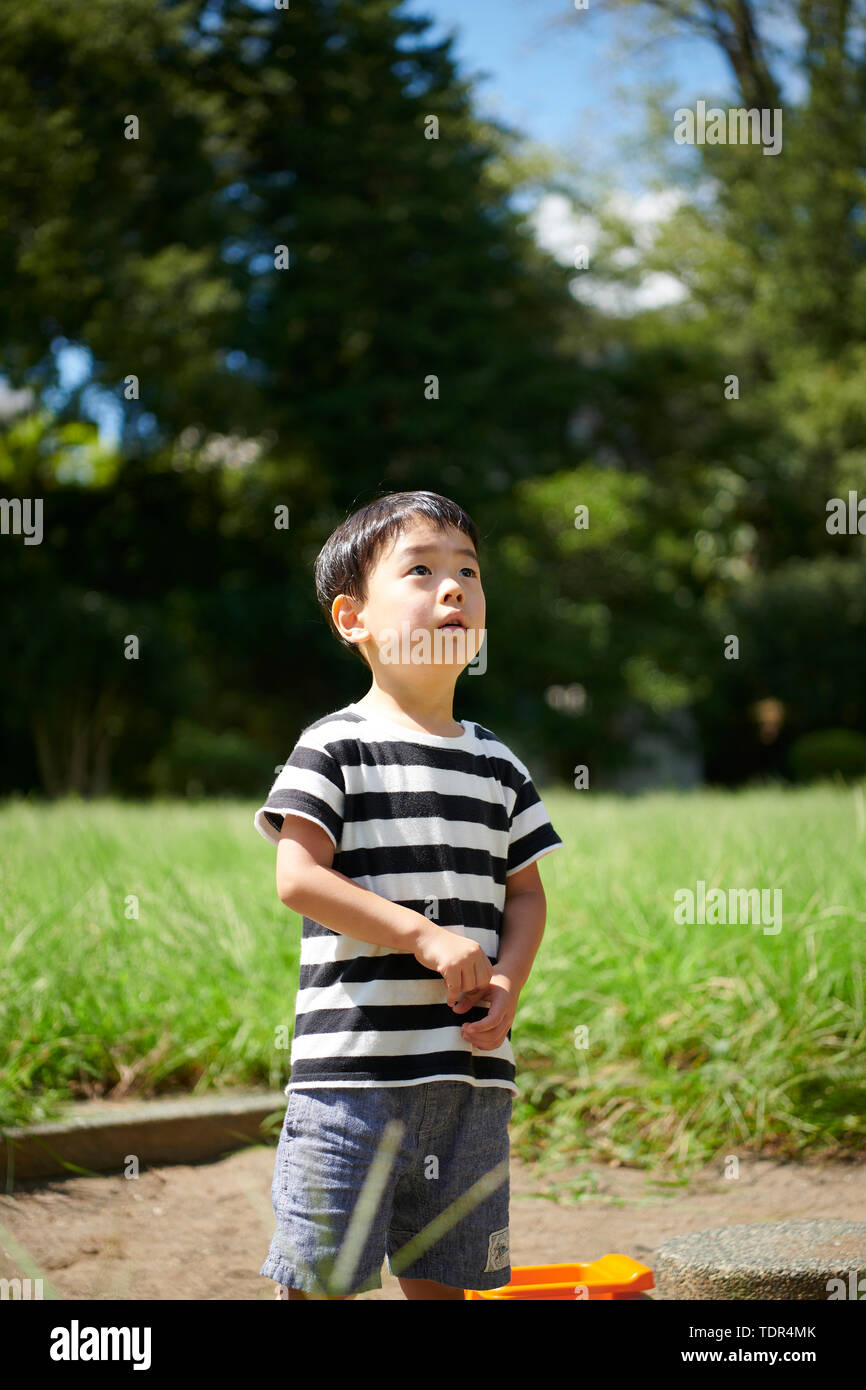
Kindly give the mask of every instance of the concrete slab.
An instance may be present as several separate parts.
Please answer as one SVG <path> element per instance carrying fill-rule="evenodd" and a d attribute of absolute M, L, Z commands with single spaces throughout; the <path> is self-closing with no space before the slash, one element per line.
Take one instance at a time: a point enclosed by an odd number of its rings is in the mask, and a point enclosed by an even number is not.
<path fill-rule="evenodd" d="M 823 1219 L 811 1219 L 726 1226 L 669 1238 L 658 1247 L 653 1267 L 656 1287 L 662 1298 L 708 1300 L 822 1300 L 863 1296 L 851 1292 L 866 1275 L 866 1222 Z"/>
<path fill-rule="evenodd" d="M 85 1102 L 71 1105 L 61 1118 L 36 1125 L 5 1129 L 0 1135 L 0 1177 L 6 1190 L 18 1180 L 77 1173 L 86 1174 L 122 1170 L 132 1154 L 142 1167 L 160 1164 L 191 1163 L 212 1160 L 250 1144 L 268 1143 L 279 1131 L 288 1101 L 282 1091 L 249 1091 L 237 1092 L 216 1091 L 195 1097 L 122 1102 Z M 270 1120 L 271 1134 L 261 1128 Z"/>

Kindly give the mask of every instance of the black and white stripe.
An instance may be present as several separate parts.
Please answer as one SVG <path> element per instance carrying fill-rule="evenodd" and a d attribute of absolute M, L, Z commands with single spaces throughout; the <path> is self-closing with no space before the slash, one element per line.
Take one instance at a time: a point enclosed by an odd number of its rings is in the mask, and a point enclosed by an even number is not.
<path fill-rule="evenodd" d="M 368 889 L 478 941 L 494 965 L 498 957 L 507 876 L 562 845 L 523 763 L 488 729 L 466 720 L 464 736 L 454 739 L 409 730 L 349 705 L 306 727 L 254 819 L 256 830 L 276 845 L 286 811 L 321 824 L 335 845 L 334 868 Z M 447 1006 L 444 980 L 407 953 L 355 940 L 304 917 L 289 1090 L 299 1087 L 409 1085 L 437 1079 L 462 1079 L 473 1085 L 497 1085 L 517 1093 L 510 1034 L 494 1052 L 475 1049 L 461 1037 L 462 1023 L 487 1016 L 481 1007 L 458 1016 Z"/>

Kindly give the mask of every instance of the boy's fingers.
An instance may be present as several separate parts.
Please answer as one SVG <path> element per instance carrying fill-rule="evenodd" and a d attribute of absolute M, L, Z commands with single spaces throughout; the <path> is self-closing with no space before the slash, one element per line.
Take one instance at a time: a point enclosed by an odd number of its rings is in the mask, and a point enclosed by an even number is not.
<path fill-rule="evenodd" d="M 489 1016 L 485 1019 L 480 1021 L 468 1023 L 464 1026 L 468 1029 L 472 1029 L 475 1032 L 484 1032 L 495 1031 L 499 1026 L 499 1022 L 494 1018 Z"/>
<path fill-rule="evenodd" d="M 470 1029 L 474 1032 L 485 1031 L 483 1032 L 495 1031 L 501 1027 L 501 1015 L 491 1006 L 490 1011 L 485 1019 L 464 1024 L 464 1029 Z"/>
<path fill-rule="evenodd" d="M 500 1038 L 491 1038 L 486 1036 L 483 1038 L 478 1038 L 473 1034 L 468 1040 L 472 1042 L 473 1046 L 477 1046 L 483 1050 L 494 1050 L 501 1045 L 504 1040 L 504 1035 Z"/>
<path fill-rule="evenodd" d="M 446 1002 L 449 1007 L 454 1007 L 461 994 L 461 988 L 459 979 L 451 984 L 443 974 L 443 979 L 447 988 L 447 993 Z"/>
<path fill-rule="evenodd" d="M 483 989 L 473 989 L 464 992 L 453 1007 L 457 1010 L 465 1011 L 475 1006 L 475 1003 L 482 1004 L 481 996 L 485 995 L 487 991 Z"/>

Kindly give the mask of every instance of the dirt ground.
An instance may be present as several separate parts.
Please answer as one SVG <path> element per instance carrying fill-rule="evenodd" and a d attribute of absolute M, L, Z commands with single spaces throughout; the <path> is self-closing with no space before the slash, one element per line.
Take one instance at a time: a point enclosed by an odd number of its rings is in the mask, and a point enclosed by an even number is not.
<path fill-rule="evenodd" d="M 43 1277 L 44 1296 L 92 1300 L 274 1300 L 275 1285 L 258 1274 L 273 1232 L 270 1190 L 275 1149 L 258 1145 L 208 1165 L 151 1167 L 133 1181 L 117 1175 L 20 1182 L 12 1193 L 0 1195 L 0 1277 Z M 799 1162 L 745 1158 L 736 1181 L 723 1178 L 720 1163 L 702 1172 L 685 1187 L 661 1188 L 650 1172 L 585 1162 L 547 1177 L 512 1156 L 511 1177 L 511 1265 L 592 1260 L 608 1252 L 626 1253 L 652 1268 L 657 1247 L 665 1238 L 717 1225 L 817 1217 L 866 1220 L 866 1161 Z M 382 1264 L 383 1289 L 361 1295 L 355 1300 L 404 1300 L 399 1284 Z M 578 1201 L 569 1199 L 575 1184 L 592 1194 Z"/>

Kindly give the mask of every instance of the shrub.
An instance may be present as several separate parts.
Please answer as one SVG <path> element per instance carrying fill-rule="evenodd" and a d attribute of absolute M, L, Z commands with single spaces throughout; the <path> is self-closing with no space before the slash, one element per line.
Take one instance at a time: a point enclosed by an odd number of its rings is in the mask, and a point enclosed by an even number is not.
<path fill-rule="evenodd" d="M 828 729 L 807 734 L 796 740 L 789 751 L 788 760 L 790 771 L 797 781 L 809 781 L 839 773 L 843 778 L 854 779 L 866 776 L 866 736 L 854 730 L 846 729 Z"/>
<path fill-rule="evenodd" d="M 149 779 L 154 792 L 165 795 L 208 796 L 245 796 L 258 794 L 271 772 L 267 753 L 251 739 L 234 731 L 215 732 L 186 719 L 180 719 L 175 722 L 169 743 L 152 762 L 149 772 Z"/>

